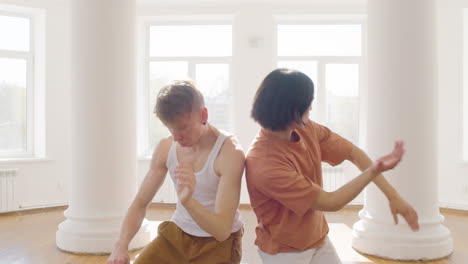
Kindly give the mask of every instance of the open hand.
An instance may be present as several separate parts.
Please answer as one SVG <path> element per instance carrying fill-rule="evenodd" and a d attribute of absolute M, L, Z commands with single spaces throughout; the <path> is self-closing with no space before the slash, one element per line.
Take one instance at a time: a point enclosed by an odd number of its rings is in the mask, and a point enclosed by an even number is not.
<path fill-rule="evenodd" d="M 394 149 L 392 153 L 382 157 L 373 163 L 372 168 L 376 173 L 381 173 L 388 170 L 393 169 L 401 160 L 404 153 L 403 142 L 401 141 L 396 141 L 395 144 Z"/>

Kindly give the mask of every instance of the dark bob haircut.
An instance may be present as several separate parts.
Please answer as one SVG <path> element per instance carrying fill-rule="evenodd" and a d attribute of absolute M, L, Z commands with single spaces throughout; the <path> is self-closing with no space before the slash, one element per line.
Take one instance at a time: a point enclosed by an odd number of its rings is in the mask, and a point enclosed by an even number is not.
<path fill-rule="evenodd" d="M 274 131 L 279 131 L 286 130 L 293 121 L 303 125 L 302 116 L 311 105 L 314 97 L 314 85 L 312 80 L 305 74 L 299 71 L 284 68 L 280 68 L 273 71 L 267 75 L 260 85 L 256 93 L 251 113 L 251 117 L 264 128 Z"/>

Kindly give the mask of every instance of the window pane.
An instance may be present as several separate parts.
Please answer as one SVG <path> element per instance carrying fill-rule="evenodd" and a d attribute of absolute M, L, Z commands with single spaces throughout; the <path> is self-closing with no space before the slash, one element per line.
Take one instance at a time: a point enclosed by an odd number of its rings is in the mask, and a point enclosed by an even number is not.
<path fill-rule="evenodd" d="M 328 91 L 330 91 L 332 96 L 348 96 L 355 97 L 359 96 L 359 66 L 356 64 L 326 64 L 326 83 Z"/>
<path fill-rule="evenodd" d="M 230 131 L 229 89 L 229 64 L 196 64 L 196 76 L 197 86 L 204 96 L 205 102 L 209 112 L 209 122 L 218 128 L 228 131 Z"/>
<path fill-rule="evenodd" d="M 192 56 L 231 56 L 232 52 L 232 26 L 228 25 L 173 25 L 171 26 L 151 26 L 150 31 L 150 56 L 167 56 L 171 57 Z"/>
<path fill-rule="evenodd" d="M 29 37 L 30 33 L 30 22 L 29 18 L 16 17 L 6 16 L 0 16 L 0 49 L 6 50 L 21 51 L 29 51 L 30 39 Z"/>
<path fill-rule="evenodd" d="M 25 152 L 27 149 L 27 92 L 26 86 L 27 70 L 27 65 L 26 60 L 16 59 L 10 59 L 0 58 L 0 153 Z"/>
<path fill-rule="evenodd" d="M 361 25 L 358 24 L 354 25 L 278 25 L 278 55 L 281 56 L 361 56 Z"/>
<path fill-rule="evenodd" d="M 327 126 L 334 131 L 348 139 L 357 145 L 359 138 L 359 69 L 357 64 L 328 64 L 326 67 L 326 82 L 328 99 L 327 102 Z"/>
<path fill-rule="evenodd" d="M 184 61 L 167 61 L 163 62 L 151 62 L 149 67 L 150 79 L 149 113 L 153 113 L 156 97 L 160 89 L 165 85 L 174 80 L 183 79 L 188 79 L 188 62 Z M 155 146 L 161 139 L 166 137 L 170 134 L 166 127 L 162 123 L 154 114 L 149 115 L 149 139 L 150 145 L 147 153 L 151 153 Z"/>
<path fill-rule="evenodd" d="M 311 120 L 317 121 L 319 120 L 318 109 L 317 105 L 320 103 L 320 99 L 318 95 L 318 74 L 317 65 L 318 65 L 316 61 L 278 61 L 278 67 L 288 68 L 300 71 L 306 74 L 310 78 L 311 78 L 314 84 L 314 99 L 312 103 L 312 110 L 309 116 Z"/>

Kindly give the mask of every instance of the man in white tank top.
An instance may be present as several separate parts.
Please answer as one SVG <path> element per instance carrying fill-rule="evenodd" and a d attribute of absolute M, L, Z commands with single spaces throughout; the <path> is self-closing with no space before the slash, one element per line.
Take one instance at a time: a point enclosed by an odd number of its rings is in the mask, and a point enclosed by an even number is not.
<path fill-rule="evenodd" d="M 156 263 L 202 263 L 206 264 L 229 263 L 241 263 L 241 242 L 243 229 L 238 210 L 240 195 L 241 179 L 244 168 L 245 155 L 240 145 L 235 138 L 227 136 L 216 128 L 207 123 L 208 111 L 204 105 L 203 96 L 190 81 L 176 81 L 160 89 L 154 112 L 171 132 L 171 136 L 160 141 L 153 154 L 150 168 L 123 222 L 121 233 L 107 264 L 129 264 L 128 244 L 139 229 L 145 216 L 147 206 L 161 186 L 168 171 L 173 180 L 178 197 L 176 210 L 171 220 L 160 224 L 158 228 L 158 236 L 148 245 L 143 250 L 134 262 L 135 264 Z"/>

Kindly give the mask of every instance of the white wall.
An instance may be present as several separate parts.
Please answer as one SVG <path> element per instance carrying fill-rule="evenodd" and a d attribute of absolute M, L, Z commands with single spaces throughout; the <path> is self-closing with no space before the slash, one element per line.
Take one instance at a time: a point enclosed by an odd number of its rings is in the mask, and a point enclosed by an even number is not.
<path fill-rule="evenodd" d="M 441 206 L 468 210 L 468 162 L 462 162 L 462 143 L 463 81 L 463 56 L 464 52 L 468 52 L 468 41 L 465 43 L 465 51 L 463 51 L 463 28 L 462 24 L 463 20 L 463 8 L 468 8 L 468 1 L 456 0 L 439 0 L 437 12 L 438 48 L 438 69 L 439 73 L 438 88 L 438 152 L 439 197 Z M 464 36 L 467 41 L 468 36 Z"/>
<path fill-rule="evenodd" d="M 18 174 L 16 178 L 15 197 L 18 204 L 18 209 L 24 209 L 49 205 L 62 204 L 67 203 L 67 180 L 69 173 L 69 151 L 68 147 L 69 133 L 68 117 L 69 71 L 69 51 L 70 47 L 69 34 L 70 25 L 69 20 L 70 14 L 68 1 L 54 0 L 0 0 L 0 5 L 4 4 L 44 9 L 46 13 L 46 29 L 45 64 L 46 68 L 45 77 L 45 87 L 46 103 L 45 107 L 46 149 L 46 155 L 44 159 L 7 161 L 0 161 L 0 169 L 18 169 Z"/>

